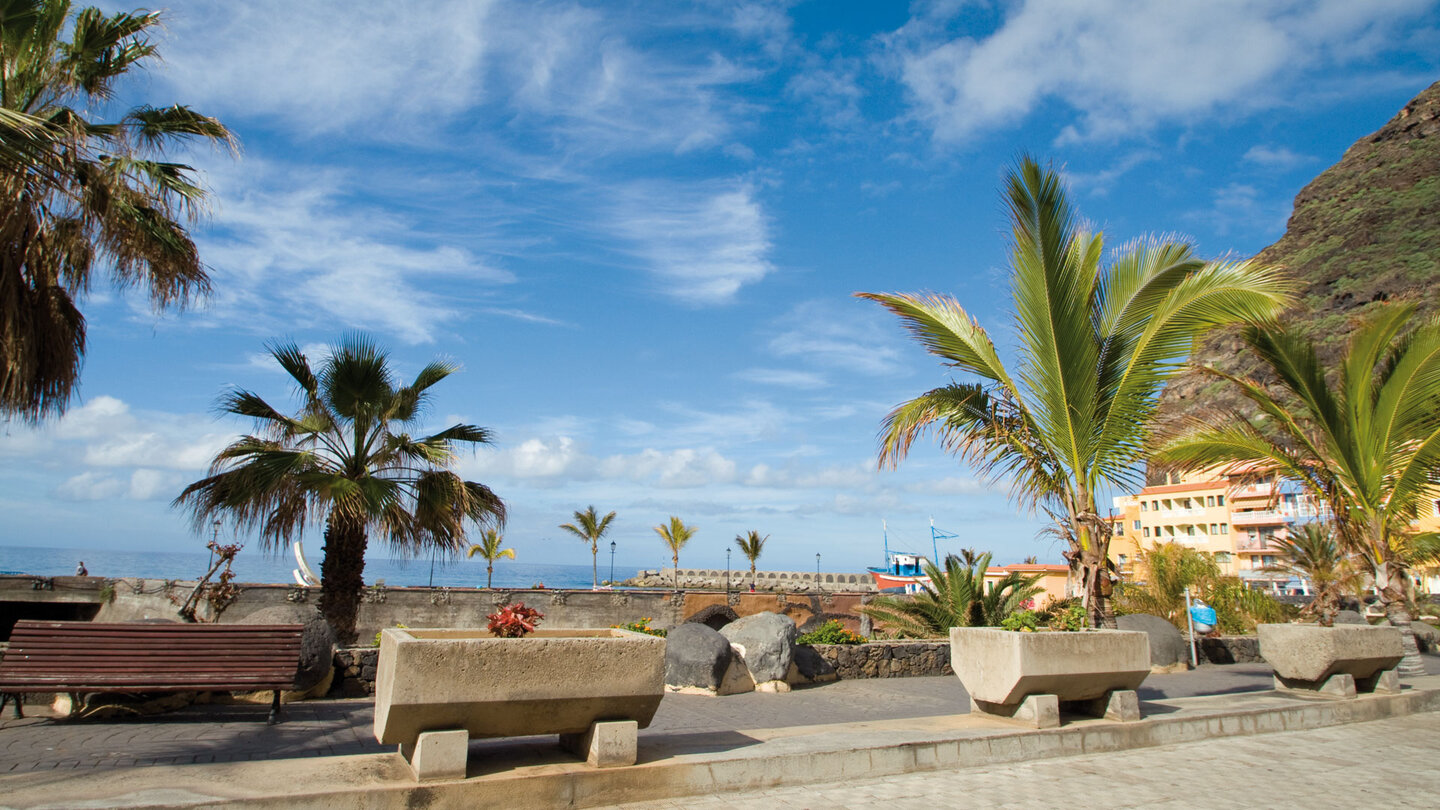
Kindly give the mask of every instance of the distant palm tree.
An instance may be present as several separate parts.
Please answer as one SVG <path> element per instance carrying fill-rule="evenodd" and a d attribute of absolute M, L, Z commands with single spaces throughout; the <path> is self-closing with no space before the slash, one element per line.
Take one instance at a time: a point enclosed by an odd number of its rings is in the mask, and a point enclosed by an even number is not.
<path fill-rule="evenodd" d="M 678 556 L 680 549 L 691 539 L 699 527 L 687 526 L 679 517 L 671 516 L 668 524 L 662 524 L 654 527 L 654 531 L 660 536 L 672 553 L 672 559 L 674 567 L 675 587 L 679 591 L 678 574 Z"/>
<path fill-rule="evenodd" d="M 1187 469 L 1229 468 L 1274 474 L 1300 483 L 1316 501 L 1328 507 L 1339 548 L 1356 557 L 1376 587 L 1390 623 L 1400 629 L 1405 656 L 1399 668 L 1406 676 L 1425 672 L 1413 632 L 1409 604 L 1411 568 L 1429 558 L 1438 544 L 1435 534 L 1417 534 L 1410 528 L 1417 514 L 1434 499 L 1440 470 L 1440 320 L 1428 319 L 1414 326 L 1415 303 L 1385 305 L 1352 332 L 1344 355 L 1332 370 L 1319 360 L 1315 342 L 1305 334 L 1300 323 L 1244 330 L 1244 341 L 1273 379 L 1269 386 L 1209 368 L 1204 370 L 1235 387 L 1258 411 L 1263 422 L 1254 422 L 1239 414 L 1217 415 L 1161 450 L 1157 459 Z"/>
<path fill-rule="evenodd" d="M 958 555 L 963 563 L 968 567 L 974 567 L 984 554 L 973 548 L 966 547 L 959 549 Z"/>
<path fill-rule="evenodd" d="M 1357 593 L 1361 585 L 1361 578 L 1350 555 L 1345 554 L 1338 544 L 1330 527 L 1319 523 L 1307 523 L 1284 538 L 1275 540 L 1273 546 L 1278 553 L 1276 561 L 1261 570 L 1267 573 L 1276 573 L 1308 581 L 1312 592 L 1310 602 L 1301 613 L 1318 615 L 1320 625 L 1331 626 L 1340 607 L 1340 600 L 1344 595 Z"/>
<path fill-rule="evenodd" d="M 599 542 L 617 515 L 614 510 L 600 518 L 594 505 L 590 505 L 586 510 L 573 512 L 575 523 L 560 524 L 559 528 L 569 532 L 592 546 L 592 589 L 598 588 L 598 552 Z"/>
<path fill-rule="evenodd" d="M 458 424 L 427 436 L 413 437 L 407 432 L 427 406 L 431 387 L 458 370 L 454 365 L 438 361 L 425 366 L 410 385 L 396 387 L 386 354 L 363 335 L 349 335 L 314 368 L 295 343 L 271 344 L 269 353 L 296 383 L 301 406 L 294 416 L 284 414 L 253 392 L 235 388 L 221 400 L 224 412 L 256 420 L 258 433 L 241 437 L 216 455 L 207 477 L 188 486 L 173 504 L 187 508 L 197 529 L 218 517 L 229 517 L 240 530 L 260 529 L 262 547 L 282 548 L 323 517 L 324 531 L 320 607 L 340 643 L 353 643 L 369 534 L 375 530 L 399 554 L 413 555 L 432 550 L 454 553 L 466 547 L 466 524 L 503 525 L 506 507 L 486 485 L 464 480 L 450 470 L 457 446 L 489 443 L 490 432 L 474 425 Z"/>
<path fill-rule="evenodd" d="M 110 121 L 96 120 L 97 115 L 115 110 L 114 94 L 159 59 L 152 33 L 161 27 L 161 13 L 144 11 L 107 13 L 93 7 L 74 10 L 67 0 L 8 0 L 0 5 L 0 365 L 0 420 L 13 415 L 32 420 L 63 412 L 77 387 L 86 344 L 86 323 L 77 302 L 92 287 L 96 269 L 104 268 L 118 287 L 141 287 L 157 307 L 180 306 L 209 289 L 209 277 L 186 227 L 203 212 L 208 195 L 191 166 L 163 160 L 163 150 L 199 140 L 234 148 L 234 137 L 224 125 L 185 106 L 138 106 Z"/>
<path fill-rule="evenodd" d="M 502 548 L 503 537 L 496 529 L 488 529 L 481 534 L 481 543 L 470 546 L 467 551 L 467 559 L 479 555 L 487 561 L 487 589 L 492 588 L 494 562 L 501 558 L 515 559 L 515 550 Z"/>
<path fill-rule="evenodd" d="M 736 545 L 750 562 L 750 570 L 753 587 L 756 577 L 756 562 L 761 555 L 765 543 L 768 539 L 769 535 L 761 537 L 756 530 L 751 530 L 745 535 L 737 535 L 735 539 Z"/>
<path fill-rule="evenodd" d="M 1083 585 L 1083 602 L 1093 625 L 1115 626 L 1108 603 L 1113 583 L 1106 568 L 1111 528 L 1097 508 L 1097 497 L 1108 486 L 1130 487 L 1138 481 L 1161 392 L 1197 340 L 1217 325 L 1272 319 L 1289 300 L 1292 286 L 1278 270 L 1249 261 L 1202 261 L 1186 243 L 1139 240 L 1117 251 L 1105 266 L 1102 235 L 1088 232 L 1070 208 L 1059 175 L 1025 156 L 1007 178 L 1006 196 L 1012 227 L 1010 261 L 1017 345 L 1015 363 L 1008 369 L 987 332 L 953 298 L 936 295 L 858 293 L 892 311 L 919 342 L 952 372 L 973 374 L 975 382 L 952 382 L 896 406 L 881 426 L 879 464 L 893 467 L 903 460 L 915 439 L 932 430 L 943 447 L 975 467 L 987 480 L 1008 482 L 1017 501 L 1052 511 L 1069 548 L 1065 556 Z"/>
<path fill-rule="evenodd" d="M 1030 565 L 1038 565 L 1038 557 L 1033 555 L 1024 557 L 1023 564 Z"/>
<path fill-rule="evenodd" d="M 1012 571 L 988 588 L 984 579 L 991 560 L 991 554 L 982 554 L 973 565 L 968 565 L 955 555 L 946 555 L 944 570 L 927 561 L 924 568 L 931 584 L 922 584 L 922 591 L 911 598 L 881 595 L 859 609 L 861 613 L 884 624 L 888 630 L 911 638 L 929 638 L 945 636 L 951 627 L 974 627 L 997 626 L 1008 616 L 1024 608 L 1025 604 L 1045 590 L 1038 583 L 1042 575 L 1025 576 Z"/>

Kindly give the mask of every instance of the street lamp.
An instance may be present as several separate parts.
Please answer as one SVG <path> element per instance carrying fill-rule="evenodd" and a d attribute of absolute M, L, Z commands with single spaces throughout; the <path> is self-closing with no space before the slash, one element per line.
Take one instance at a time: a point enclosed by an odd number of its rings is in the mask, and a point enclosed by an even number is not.
<path fill-rule="evenodd" d="M 728 595 L 730 591 L 730 582 L 731 560 L 732 549 L 727 547 L 726 551 L 727 563 L 725 585 L 726 594 Z"/>
<path fill-rule="evenodd" d="M 614 558 L 616 550 L 616 541 L 612 540 L 610 544 L 611 561 L 610 562 L 610 581 L 612 588 L 614 583 Z"/>
<path fill-rule="evenodd" d="M 816 552 L 816 585 L 818 590 L 820 586 L 820 572 L 821 554 Z"/>

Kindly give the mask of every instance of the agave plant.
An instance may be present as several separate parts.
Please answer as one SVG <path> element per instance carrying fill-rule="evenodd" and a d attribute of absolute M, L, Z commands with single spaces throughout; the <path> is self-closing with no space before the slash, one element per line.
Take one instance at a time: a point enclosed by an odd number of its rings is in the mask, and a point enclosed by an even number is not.
<path fill-rule="evenodd" d="M 869 604 L 861 606 L 860 611 L 874 621 L 883 623 L 889 631 L 905 637 L 922 638 L 944 637 L 951 627 L 972 627 L 999 626 L 1005 618 L 1020 610 L 1044 589 L 1038 583 L 1042 575 L 1024 576 L 1012 571 L 986 588 L 985 575 L 991 560 L 991 554 L 983 554 L 973 565 L 968 565 L 955 555 L 946 555 L 944 570 L 927 561 L 924 568 L 931 584 L 922 584 L 922 591 L 911 598 L 880 595 Z"/>

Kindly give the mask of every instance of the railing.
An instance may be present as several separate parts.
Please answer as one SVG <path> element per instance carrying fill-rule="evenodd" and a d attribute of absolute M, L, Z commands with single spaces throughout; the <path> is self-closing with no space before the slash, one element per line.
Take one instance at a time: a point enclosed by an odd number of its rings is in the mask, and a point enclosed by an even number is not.
<path fill-rule="evenodd" d="M 1274 538 L 1256 537 L 1257 538 L 1241 537 L 1236 540 L 1236 549 L 1239 551 L 1279 551 Z"/>
<path fill-rule="evenodd" d="M 1231 524 L 1237 526 L 1246 526 L 1276 524 L 1288 523 L 1294 520 L 1293 516 L 1278 510 L 1252 510 L 1250 511 L 1236 511 L 1231 513 Z"/>
<path fill-rule="evenodd" d="M 1250 499 L 1264 497 L 1271 497 L 1275 492 L 1275 486 L 1271 483 L 1263 483 L 1261 484 L 1253 484 L 1235 487 L 1230 492 L 1231 499 Z"/>
<path fill-rule="evenodd" d="M 1192 508 L 1175 508 L 1151 513 L 1160 519 L 1170 519 L 1190 517 L 1202 517 L 1206 515 L 1207 510 L 1204 508 Z"/>

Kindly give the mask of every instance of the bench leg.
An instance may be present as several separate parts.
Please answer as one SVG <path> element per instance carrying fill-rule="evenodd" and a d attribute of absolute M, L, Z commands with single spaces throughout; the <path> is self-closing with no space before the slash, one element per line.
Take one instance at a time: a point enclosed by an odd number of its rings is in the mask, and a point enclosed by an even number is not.
<path fill-rule="evenodd" d="M 6 701 L 13 699 L 14 703 L 13 710 L 14 719 L 23 719 L 22 704 L 21 693 L 0 693 L 0 712 L 3 712 Z"/>
<path fill-rule="evenodd" d="M 279 722 L 281 711 L 281 694 L 279 690 L 274 690 L 272 700 L 271 710 L 267 722 L 268 725 L 273 725 Z"/>

